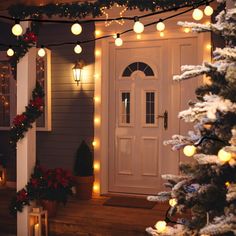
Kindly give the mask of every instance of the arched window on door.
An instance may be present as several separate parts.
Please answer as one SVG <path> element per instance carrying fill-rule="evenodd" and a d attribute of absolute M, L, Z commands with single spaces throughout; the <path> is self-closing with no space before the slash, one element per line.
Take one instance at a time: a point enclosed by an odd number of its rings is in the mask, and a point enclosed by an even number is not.
<path fill-rule="evenodd" d="M 133 72 L 138 71 L 142 71 L 145 75 L 146 76 L 154 76 L 154 73 L 151 67 L 147 64 L 143 62 L 136 62 L 132 63 L 126 67 L 122 74 L 122 77 L 130 77 Z"/>

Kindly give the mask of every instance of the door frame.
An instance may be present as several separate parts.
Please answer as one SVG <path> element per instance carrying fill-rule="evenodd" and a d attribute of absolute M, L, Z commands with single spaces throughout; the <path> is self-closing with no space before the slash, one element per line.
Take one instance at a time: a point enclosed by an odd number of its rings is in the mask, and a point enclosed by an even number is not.
<path fill-rule="evenodd" d="M 109 179 L 108 168 L 108 159 L 109 161 L 108 152 L 108 145 L 109 133 L 108 126 L 109 104 L 108 102 L 109 94 L 109 43 L 114 41 L 114 39 L 104 39 L 100 41 L 96 41 L 95 50 L 95 71 L 94 78 L 95 82 L 94 103 L 95 108 L 94 111 L 94 119 L 99 118 L 100 120 L 99 124 L 94 121 L 94 140 L 96 144 L 94 147 L 94 158 L 95 164 L 99 166 L 99 168 L 95 170 L 95 185 L 97 185 L 97 194 L 108 194 L 108 183 Z M 203 61 L 211 61 L 211 50 L 207 49 L 207 45 L 211 43 L 211 38 L 210 33 L 203 33 L 199 34 L 189 33 L 187 34 L 183 32 L 170 31 L 164 38 L 160 38 L 160 40 L 174 39 L 183 38 L 197 38 L 198 56 L 197 54 L 199 64 L 202 64 Z M 157 33 L 149 33 L 145 34 L 142 34 L 142 40 L 148 41 L 152 41 L 154 38 L 158 40 Z M 137 40 L 134 35 L 130 36 L 122 37 L 124 41 L 132 41 Z M 202 78 L 203 83 L 207 79 L 203 77 Z"/>

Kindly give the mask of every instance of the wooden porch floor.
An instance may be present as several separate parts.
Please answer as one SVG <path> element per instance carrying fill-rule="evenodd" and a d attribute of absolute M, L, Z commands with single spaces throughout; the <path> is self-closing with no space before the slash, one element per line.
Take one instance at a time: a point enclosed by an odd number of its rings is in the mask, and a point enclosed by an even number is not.
<path fill-rule="evenodd" d="M 166 210 L 169 206 L 158 204 L 152 209 L 127 208 L 121 207 L 104 206 L 103 204 L 107 197 L 98 197 L 88 201 L 79 201 L 73 197 L 68 202 L 66 206 L 59 206 L 57 217 L 49 219 L 49 226 L 50 236 L 124 236 L 139 236 L 147 235 L 144 228 L 154 225 L 157 220 L 163 219 Z M 0 236 L 7 235 L 8 232 L 16 236 L 16 219 L 8 214 L 8 208 L 10 197 L 15 193 L 11 190 L 4 190 L 0 189 Z"/>

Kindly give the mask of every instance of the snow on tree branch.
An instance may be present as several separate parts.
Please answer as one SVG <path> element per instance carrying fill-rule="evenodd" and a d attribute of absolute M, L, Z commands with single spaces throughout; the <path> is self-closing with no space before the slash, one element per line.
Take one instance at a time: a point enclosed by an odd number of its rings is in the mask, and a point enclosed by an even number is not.
<path fill-rule="evenodd" d="M 236 200 L 236 184 L 230 184 L 228 188 L 228 192 L 226 196 L 226 198 L 228 202 L 232 202 Z"/>
<path fill-rule="evenodd" d="M 213 51 L 214 59 L 216 60 L 223 59 L 236 60 L 236 47 L 232 48 L 228 47 L 226 47 L 222 49 L 220 48 L 216 48 L 214 52 Z"/>
<path fill-rule="evenodd" d="M 193 157 L 200 165 L 211 164 L 220 164 L 218 157 L 219 156 L 213 155 L 197 154 L 196 153 Z"/>

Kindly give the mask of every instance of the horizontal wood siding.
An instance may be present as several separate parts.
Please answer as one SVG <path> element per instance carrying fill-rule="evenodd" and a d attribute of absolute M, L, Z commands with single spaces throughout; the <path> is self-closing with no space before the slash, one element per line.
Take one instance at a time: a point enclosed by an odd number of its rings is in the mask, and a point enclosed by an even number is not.
<path fill-rule="evenodd" d="M 72 170 L 73 167 L 76 150 L 83 139 L 87 141 L 91 145 L 94 133 L 93 125 L 94 105 L 93 99 L 94 93 L 94 43 L 91 43 L 82 45 L 83 50 L 80 55 L 76 55 L 73 50 L 74 45 L 67 45 L 60 47 L 52 48 L 52 106 L 52 132 L 37 132 L 37 159 L 40 160 L 41 164 L 49 168 L 58 167 L 66 168 Z M 74 42 L 94 38 L 94 24 L 87 24 L 83 27 L 83 31 L 80 37 L 72 35 L 70 31 L 70 24 L 63 25 L 48 25 L 43 27 L 40 31 L 40 42 L 43 44 L 58 42 Z M 78 85 L 73 81 L 72 68 L 77 59 L 82 59 L 86 62 L 87 77 L 82 80 L 81 84 Z"/>

